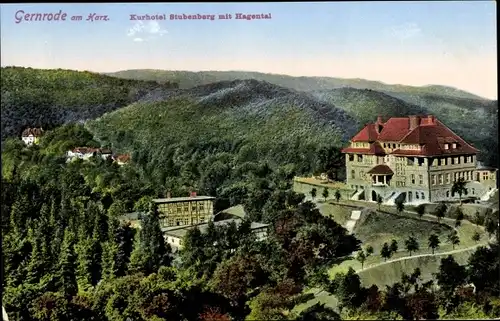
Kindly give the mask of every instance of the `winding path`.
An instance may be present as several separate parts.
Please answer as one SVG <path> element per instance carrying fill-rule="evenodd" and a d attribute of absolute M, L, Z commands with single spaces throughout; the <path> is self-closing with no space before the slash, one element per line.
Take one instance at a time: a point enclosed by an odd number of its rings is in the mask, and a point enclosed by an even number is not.
<path fill-rule="evenodd" d="M 395 262 L 401 261 L 418 258 L 421 257 L 426 257 L 439 256 L 450 255 L 458 253 L 464 252 L 483 246 L 487 245 L 487 243 L 480 243 L 473 246 L 466 248 L 458 249 L 450 251 L 444 252 L 439 252 L 432 254 L 432 253 L 409 256 L 406 256 L 386 261 L 371 265 L 362 269 L 357 270 L 356 273 L 363 272 L 368 270 L 374 268 L 387 264 L 389 264 Z"/>

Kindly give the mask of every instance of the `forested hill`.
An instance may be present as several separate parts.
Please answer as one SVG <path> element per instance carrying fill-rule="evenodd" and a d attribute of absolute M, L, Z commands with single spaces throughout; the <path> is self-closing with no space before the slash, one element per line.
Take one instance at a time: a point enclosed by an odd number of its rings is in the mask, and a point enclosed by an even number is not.
<path fill-rule="evenodd" d="M 198 72 L 170 70 L 139 69 L 135 70 L 125 70 L 106 74 L 124 79 L 147 80 L 152 80 L 160 82 L 174 82 L 179 83 L 180 88 L 190 88 L 201 85 L 222 81 L 230 81 L 240 79 L 252 79 L 269 82 L 276 85 L 301 91 L 326 90 L 347 87 L 358 89 L 369 89 L 373 90 L 403 93 L 424 94 L 436 94 L 451 97 L 477 99 L 485 99 L 476 95 L 453 87 L 436 85 L 422 86 L 414 86 L 386 84 L 382 82 L 356 78 L 354 79 L 327 77 L 298 77 L 286 75 L 246 71 L 204 71 Z"/>
<path fill-rule="evenodd" d="M 166 90 L 177 87 L 175 83 L 166 82 L 159 84 L 154 81 L 143 81 L 120 79 L 95 73 L 66 70 L 49 70 L 15 67 L 1 67 L 1 136 L 3 141 L 7 136 L 20 135 L 24 127 L 40 126 L 47 130 L 64 123 L 95 118 L 105 113 L 127 105 L 139 99 L 151 90 L 160 88 Z"/>
<path fill-rule="evenodd" d="M 320 150 L 342 146 L 359 128 L 359 123 L 344 111 L 329 103 L 318 101 L 308 94 L 301 93 L 264 82 L 253 80 L 222 82 L 178 91 L 165 96 L 150 94 L 142 101 L 103 116 L 97 120 L 88 122 L 87 126 L 101 142 L 110 144 L 116 149 L 134 153 L 133 158 L 152 172 L 158 171 L 156 177 L 160 177 L 169 171 L 171 159 L 176 163 L 182 163 L 183 155 L 189 155 L 189 161 L 196 163 L 213 155 L 218 155 L 209 161 L 213 163 L 220 159 L 225 164 L 230 160 L 240 164 L 246 162 L 267 161 L 278 166 L 289 164 L 298 172 L 310 172 L 316 169 L 325 170 L 326 164 L 322 163 Z"/>

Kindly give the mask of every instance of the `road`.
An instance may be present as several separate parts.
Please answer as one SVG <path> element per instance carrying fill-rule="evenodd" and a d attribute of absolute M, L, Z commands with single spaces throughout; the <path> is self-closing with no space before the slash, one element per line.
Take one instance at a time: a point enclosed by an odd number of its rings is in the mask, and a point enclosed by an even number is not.
<path fill-rule="evenodd" d="M 363 272 L 368 270 L 374 268 L 387 264 L 389 264 L 395 262 L 422 257 L 441 256 L 450 255 L 463 252 L 469 251 L 478 247 L 487 245 L 487 243 L 482 243 L 466 248 L 458 249 L 450 251 L 444 252 L 440 252 L 432 254 L 433 253 L 424 254 L 409 256 L 402 257 L 375 264 L 356 271 L 356 273 Z"/>

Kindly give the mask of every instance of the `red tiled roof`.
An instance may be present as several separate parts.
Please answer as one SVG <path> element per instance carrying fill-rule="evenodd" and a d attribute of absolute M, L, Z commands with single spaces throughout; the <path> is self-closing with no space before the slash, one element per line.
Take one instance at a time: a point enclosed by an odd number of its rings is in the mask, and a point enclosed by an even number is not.
<path fill-rule="evenodd" d="M 369 148 L 355 148 L 349 147 L 342 149 L 343 154 L 344 153 L 354 153 L 367 154 L 385 156 L 386 154 L 383 149 L 378 142 L 371 143 Z"/>
<path fill-rule="evenodd" d="M 43 129 L 41 128 L 26 128 L 22 133 L 22 137 L 27 137 L 31 135 L 32 135 L 35 137 L 39 137 L 43 135 Z"/>
<path fill-rule="evenodd" d="M 377 140 L 383 142 L 397 142 L 407 135 L 409 130 L 409 118 L 405 117 L 406 118 L 390 118 L 384 125 L 383 123 L 383 128 Z"/>
<path fill-rule="evenodd" d="M 390 167 L 386 165 L 380 164 L 381 165 L 377 165 L 374 167 L 369 171 L 368 170 L 368 174 L 372 174 L 389 175 L 394 174 L 394 173 Z"/>
<path fill-rule="evenodd" d="M 373 142 L 377 140 L 378 132 L 377 134 L 376 128 L 376 124 L 367 124 L 362 130 L 351 139 L 351 141 L 356 142 Z"/>
<path fill-rule="evenodd" d="M 420 145 L 421 150 L 405 150 L 397 149 L 391 153 L 396 155 L 421 156 L 457 155 L 470 154 L 475 154 L 479 152 L 476 148 L 469 144 L 442 123 L 432 116 L 420 117 L 415 128 L 410 129 L 410 117 L 400 118 L 390 118 L 386 123 L 382 124 L 382 129 L 375 142 L 397 142 L 403 144 L 409 144 Z M 369 124 L 352 139 L 353 142 L 371 142 L 374 132 L 376 136 L 375 124 Z M 344 153 L 360 153 L 373 154 L 372 150 L 353 148 L 348 147 L 343 150 Z M 457 143 L 456 148 L 452 148 L 452 143 Z M 449 148 L 445 150 L 445 144 L 449 144 Z M 379 143 L 377 143 L 378 147 L 382 149 Z"/>

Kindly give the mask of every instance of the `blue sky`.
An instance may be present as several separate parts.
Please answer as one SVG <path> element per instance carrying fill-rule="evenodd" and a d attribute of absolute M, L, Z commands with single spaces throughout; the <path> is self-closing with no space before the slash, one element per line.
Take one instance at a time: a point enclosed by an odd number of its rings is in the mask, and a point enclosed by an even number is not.
<path fill-rule="evenodd" d="M 104 72 L 141 68 L 177 70 L 247 70 L 303 76 L 328 76 L 346 78 L 360 78 L 412 85 L 440 84 L 453 86 L 490 98 L 497 97 L 496 4 L 492 1 L 473 1 L 447 2 L 370 2 L 292 3 L 130 4 L 87 4 L 1 5 L 1 64 L 47 68 L 63 68 Z M 130 14 L 166 14 L 168 19 L 170 14 L 234 14 L 238 12 L 252 14 L 271 13 L 272 20 L 171 20 L 139 23 L 130 19 Z M 20 10 L 29 13 L 67 13 L 67 21 L 23 21 L 16 24 L 15 15 Z M 109 21 L 69 21 L 72 15 L 82 15 L 85 20 L 89 13 L 109 16 Z"/>

